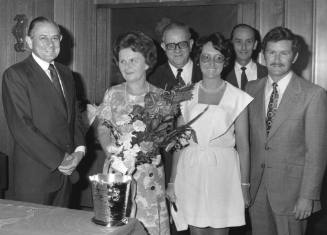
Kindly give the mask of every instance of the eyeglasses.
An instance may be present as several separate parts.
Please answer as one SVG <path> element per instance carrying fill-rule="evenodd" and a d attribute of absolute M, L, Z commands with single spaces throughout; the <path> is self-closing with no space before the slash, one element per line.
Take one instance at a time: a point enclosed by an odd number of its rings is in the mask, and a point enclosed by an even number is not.
<path fill-rule="evenodd" d="M 174 43 L 169 43 L 165 44 L 165 48 L 168 50 L 176 50 L 178 46 L 179 49 L 184 49 L 189 47 L 189 41 L 180 41 L 182 42 Z"/>
<path fill-rule="evenodd" d="M 225 60 L 224 56 L 220 55 L 216 55 L 212 58 L 210 55 L 206 54 L 201 54 L 200 57 L 200 61 L 203 63 L 210 63 L 208 62 L 212 61 L 217 64 L 223 63 Z"/>

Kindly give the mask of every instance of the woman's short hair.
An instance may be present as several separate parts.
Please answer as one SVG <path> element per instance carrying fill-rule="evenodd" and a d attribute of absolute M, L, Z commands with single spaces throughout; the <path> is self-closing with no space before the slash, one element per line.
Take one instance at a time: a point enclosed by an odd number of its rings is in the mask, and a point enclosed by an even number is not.
<path fill-rule="evenodd" d="M 154 67 L 157 61 L 157 52 L 156 47 L 152 39 L 148 36 L 142 32 L 138 31 L 130 31 L 119 36 L 116 41 L 114 45 L 113 51 L 115 63 L 118 64 L 119 58 L 119 52 L 123 49 L 127 48 L 131 48 L 134 52 L 138 52 L 142 54 L 144 56 L 146 64 L 149 66 L 149 72 Z"/>
<path fill-rule="evenodd" d="M 274 28 L 267 33 L 263 39 L 262 46 L 263 52 L 265 51 L 267 46 L 268 42 L 277 42 L 283 40 L 288 40 L 292 42 L 292 50 L 294 54 L 294 55 L 300 51 L 300 47 L 299 38 L 295 35 L 287 28 L 279 26 Z"/>
<path fill-rule="evenodd" d="M 195 59 L 196 63 L 199 63 L 199 59 L 202 52 L 203 47 L 206 43 L 211 42 L 213 46 L 213 48 L 217 50 L 223 55 L 225 59 L 224 63 L 224 67 L 226 67 L 229 65 L 232 55 L 232 50 L 231 45 L 229 40 L 225 39 L 225 38 L 221 33 L 217 32 L 207 36 L 201 37 L 196 43 L 196 48 Z"/>

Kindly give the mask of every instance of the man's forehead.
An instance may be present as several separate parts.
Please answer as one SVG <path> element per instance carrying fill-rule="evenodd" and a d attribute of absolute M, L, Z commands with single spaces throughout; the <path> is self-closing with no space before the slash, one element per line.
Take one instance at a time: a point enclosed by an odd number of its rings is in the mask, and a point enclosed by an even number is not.
<path fill-rule="evenodd" d="M 39 35 L 43 34 L 48 35 L 58 35 L 60 34 L 58 29 L 57 26 L 51 23 L 47 22 L 39 22 L 34 26 L 33 31 L 34 34 L 39 34 Z"/>
<path fill-rule="evenodd" d="M 165 33 L 164 37 L 165 35 L 165 41 L 173 41 L 177 40 L 180 41 L 180 39 L 183 40 L 188 40 L 188 34 L 185 29 L 179 28 L 174 28 L 169 30 Z"/>
<path fill-rule="evenodd" d="M 255 39 L 255 35 L 252 29 L 248 28 L 249 27 L 245 27 L 241 26 L 243 27 L 236 28 L 233 34 L 233 38 L 241 38 L 246 37 L 248 38 Z"/>

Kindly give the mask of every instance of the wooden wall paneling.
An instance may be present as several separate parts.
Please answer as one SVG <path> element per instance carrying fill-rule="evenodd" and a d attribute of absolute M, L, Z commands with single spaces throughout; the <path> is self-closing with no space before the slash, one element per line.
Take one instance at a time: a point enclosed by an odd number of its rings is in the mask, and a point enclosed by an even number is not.
<path fill-rule="evenodd" d="M 256 27 L 256 3 L 242 3 L 238 4 L 238 20 L 237 18 L 238 23 L 243 23 Z"/>
<path fill-rule="evenodd" d="M 93 102 L 97 103 L 101 103 L 104 94 L 111 84 L 110 77 L 112 57 L 112 52 L 111 29 L 111 8 L 97 8 L 97 15 L 96 30 L 97 28 L 96 37 L 96 50 L 97 54 L 96 61 L 96 74 L 95 81 L 93 84 L 94 99 Z"/>
<path fill-rule="evenodd" d="M 285 26 L 293 31 L 292 32 L 298 35 L 303 39 L 303 43 L 302 52 L 294 66 L 294 70 L 300 75 L 306 79 L 311 81 L 313 80 L 312 67 L 312 53 L 313 49 L 312 45 L 313 29 L 313 0 L 304 0 L 300 1 L 296 0 L 285 0 Z"/>
<path fill-rule="evenodd" d="M 261 34 L 262 38 L 263 38 L 266 33 L 271 29 L 274 27 L 284 25 L 284 0 L 273 0 L 275 1 L 267 0 L 261 0 L 259 1 L 260 5 L 259 9 L 260 11 L 260 28 L 259 30 Z"/>
<path fill-rule="evenodd" d="M 96 7 L 92 1 L 84 0 L 74 0 L 73 10 L 74 18 L 74 30 L 73 34 L 74 38 L 73 69 L 77 78 L 81 81 L 81 85 L 84 90 L 82 95 L 84 99 L 93 100 L 95 95 L 88 88 L 94 83 L 96 74 L 95 68 L 96 68 L 95 60 L 96 52 L 95 54 L 96 32 L 95 22 L 96 11 Z"/>
<path fill-rule="evenodd" d="M 327 19 L 326 15 L 327 9 L 327 2 L 324 0 L 314 0 L 314 13 L 313 15 L 314 19 L 313 30 L 314 28 L 313 35 L 313 50 L 313 54 L 314 82 L 319 85 L 326 89 L 327 89 L 327 45 L 326 41 L 327 37 L 327 25 L 326 23 Z"/>
<path fill-rule="evenodd" d="M 59 57 L 58 56 L 58 61 L 68 66 L 73 70 L 73 66 L 74 60 L 73 61 L 74 45 L 74 10 L 73 6 L 74 6 L 73 0 L 55 0 L 54 3 L 54 20 L 60 25 L 63 36 L 63 38 L 61 44 L 61 51 Z"/>

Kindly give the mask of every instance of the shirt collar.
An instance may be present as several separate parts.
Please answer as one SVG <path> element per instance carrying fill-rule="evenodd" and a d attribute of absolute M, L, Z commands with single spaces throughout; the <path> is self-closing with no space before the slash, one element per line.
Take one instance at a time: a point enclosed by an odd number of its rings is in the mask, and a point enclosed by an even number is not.
<path fill-rule="evenodd" d="M 32 54 L 32 55 L 34 59 L 41 68 L 46 71 L 48 70 L 49 66 L 50 63 L 47 62 L 41 59 L 36 55 L 33 53 Z M 54 64 L 53 62 L 50 64 Z"/>
<path fill-rule="evenodd" d="M 189 59 L 187 63 L 182 67 L 183 71 L 184 73 L 184 71 L 188 71 L 188 70 L 192 69 L 193 65 L 193 63 L 191 59 Z M 179 69 L 174 66 L 169 62 L 168 63 L 170 67 L 173 72 L 173 73 L 176 77 L 177 73 L 177 69 Z"/>
<path fill-rule="evenodd" d="M 278 86 L 278 90 L 283 94 L 287 87 L 293 75 L 293 73 L 291 70 L 288 74 L 277 82 Z M 272 87 L 272 83 L 274 82 L 270 76 L 269 74 L 268 77 L 267 83 L 268 87 Z"/>
<path fill-rule="evenodd" d="M 235 63 L 235 67 L 239 70 L 241 70 L 242 67 L 246 67 L 248 71 L 249 70 L 252 70 L 255 65 L 255 64 L 252 59 L 251 59 L 248 64 L 244 66 L 240 65 L 236 60 Z"/>

